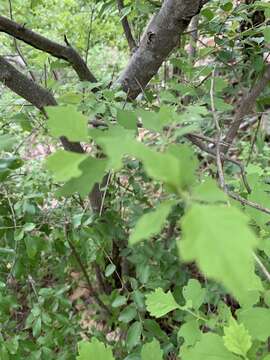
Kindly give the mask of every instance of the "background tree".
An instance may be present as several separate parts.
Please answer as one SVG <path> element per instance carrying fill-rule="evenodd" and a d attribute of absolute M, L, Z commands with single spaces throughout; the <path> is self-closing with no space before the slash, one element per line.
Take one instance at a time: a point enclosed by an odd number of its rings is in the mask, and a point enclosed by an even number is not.
<path fill-rule="evenodd" d="M 188 0 L 141 1 L 30 1 L 10 0 L 0 4 L 1 52 L 0 56 L 1 106 L 0 160 L 1 202 L 0 226 L 1 240 L 0 316 L 2 325 L 0 357 L 4 359 L 95 359 L 98 353 L 101 359 L 178 359 L 219 358 L 268 359 L 269 317 L 269 226 L 268 173 L 267 118 L 268 114 L 270 69 L 268 51 L 270 36 L 268 22 L 270 8 L 268 2 L 247 2 Z"/>

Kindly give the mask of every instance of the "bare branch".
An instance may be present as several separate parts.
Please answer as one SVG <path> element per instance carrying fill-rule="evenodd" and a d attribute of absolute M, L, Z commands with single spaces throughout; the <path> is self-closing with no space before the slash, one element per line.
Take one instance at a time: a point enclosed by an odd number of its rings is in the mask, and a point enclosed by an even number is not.
<path fill-rule="evenodd" d="M 125 6 L 124 5 L 124 1 L 122 0 L 117 0 L 118 9 L 121 17 L 121 21 L 124 32 L 131 52 L 137 47 L 137 45 L 133 36 L 132 33 L 128 20 L 127 15 L 123 16 L 122 13 Z"/>
<path fill-rule="evenodd" d="M 15 93 L 23 98 L 39 109 L 42 110 L 46 106 L 53 105 L 57 105 L 56 101 L 51 93 L 30 79 L 19 71 L 0 55 L 0 81 Z"/>
<path fill-rule="evenodd" d="M 242 122 L 245 116 L 249 115 L 252 109 L 255 104 L 257 99 L 265 88 L 270 80 L 270 65 L 267 65 L 263 76 L 254 86 L 247 95 L 242 101 L 240 106 L 238 110 L 237 110 L 230 128 L 229 129 L 225 138 L 225 142 L 227 143 L 226 147 L 222 147 L 222 152 L 228 152 L 229 148 L 236 136 Z"/>
<path fill-rule="evenodd" d="M 45 37 L 38 34 L 28 29 L 23 25 L 17 23 L 2 16 L 0 16 L 0 31 L 10 35 L 15 38 L 24 42 L 30 45 L 35 48 L 45 52 L 57 58 L 62 59 L 66 61 L 71 65 L 78 75 L 81 81 L 97 82 L 95 77 L 88 68 L 85 62 L 75 49 L 70 46 L 71 45 L 64 46 L 50 40 Z"/>

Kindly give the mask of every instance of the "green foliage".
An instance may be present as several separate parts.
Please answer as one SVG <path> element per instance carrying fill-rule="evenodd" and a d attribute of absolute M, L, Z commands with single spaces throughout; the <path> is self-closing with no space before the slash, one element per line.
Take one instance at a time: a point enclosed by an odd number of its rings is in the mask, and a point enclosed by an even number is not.
<path fill-rule="evenodd" d="M 238 324 L 235 319 L 231 318 L 229 325 L 229 326 L 224 328 L 224 338 L 223 336 L 224 344 L 227 349 L 233 353 L 246 357 L 247 353 L 251 347 L 252 343 L 251 342 L 251 338 L 248 332 L 245 328 L 243 324 Z"/>
<path fill-rule="evenodd" d="M 71 141 L 88 141 L 87 118 L 82 115 L 78 112 L 74 106 L 68 105 L 70 106 L 57 106 L 45 108 L 49 116 L 48 123 L 48 127 L 51 135 L 57 138 L 63 136 L 67 137 Z"/>
<path fill-rule="evenodd" d="M 66 53 L 58 59 L 1 33 L 1 54 L 27 76 L 30 69 L 38 83 L 54 95 L 59 106 L 48 107 L 44 113 L 38 111 L 3 86 L 0 90 L 0 329 L 0 359 L 59 360 L 117 359 L 126 360 L 180 358 L 184 360 L 238 360 L 268 360 L 270 286 L 268 281 L 270 248 L 269 214 L 248 205 L 248 201 L 269 209 L 269 134 L 267 117 L 270 100 L 269 87 L 260 94 L 250 116 L 222 162 L 225 185 L 222 189 L 217 181 L 216 140 L 216 119 L 221 127 L 222 142 L 234 117 L 243 93 L 248 92 L 262 76 L 268 58 L 270 6 L 266 1 L 249 4 L 213 0 L 203 7 L 199 21 L 197 45 L 188 30 L 181 38 L 181 47 L 172 53 L 138 98 L 131 102 L 125 92 L 115 86 L 115 81 L 131 55 L 123 34 L 121 17 L 127 16 L 138 44 L 149 18 L 163 5 L 161 0 L 126 0 L 119 16 L 116 0 L 37 0 L 0 2 L 0 13 L 18 22 L 61 44 L 68 43 L 80 53 L 98 79 L 98 83 L 79 82 L 75 70 L 64 60 Z M 74 142 L 82 142 L 85 155 L 59 149 L 59 136 Z M 253 121 L 256 109 L 261 118 L 257 131 Z M 199 143 L 205 146 L 192 146 L 190 132 Z M 231 200 L 232 193 L 243 198 L 239 201 Z M 101 198 L 89 194 L 94 187 Z M 90 207 L 101 200 L 100 209 Z M 17 52 L 23 55 L 27 65 L 23 64 Z"/>
<path fill-rule="evenodd" d="M 101 360 L 112 360 L 116 359 L 113 356 L 111 348 L 107 346 L 107 347 L 101 342 L 99 341 L 95 338 L 94 338 L 89 342 L 84 341 L 78 344 L 79 356 L 77 356 L 77 360 L 90 360 L 94 359 Z"/>
<path fill-rule="evenodd" d="M 147 213 L 140 218 L 135 227 L 129 239 L 129 244 L 133 245 L 144 239 L 146 239 L 153 235 L 157 234 L 161 231 L 165 221 L 169 214 L 175 204 L 174 200 L 161 203 L 161 204 L 153 211 Z"/>
<path fill-rule="evenodd" d="M 203 334 L 200 341 L 196 343 L 194 347 L 186 350 L 181 355 L 184 360 L 195 360 L 199 359 L 212 360 L 220 360 L 224 359 L 229 360 L 237 360 L 238 357 L 229 352 L 224 345 L 221 337 L 216 334 L 207 333 L 209 334 Z"/>
<path fill-rule="evenodd" d="M 205 289 L 202 289 L 201 285 L 199 281 L 194 279 L 190 279 L 188 282 L 187 287 L 186 285 L 183 289 L 183 295 L 186 301 L 186 302 L 191 304 L 192 308 L 198 310 L 204 302 L 206 293 Z"/>
<path fill-rule="evenodd" d="M 181 257 L 186 261 L 191 261 L 196 260 L 203 272 L 209 277 L 217 280 L 221 282 L 241 301 L 249 290 L 261 289 L 261 285 L 259 280 L 254 273 L 254 268 L 252 258 L 252 250 L 258 242 L 255 235 L 248 227 L 248 220 L 243 213 L 234 207 L 210 205 L 193 205 L 182 219 L 183 238 L 179 244 L 179 249 Z M 241 261 L 241 267 L 238 266 Z"/>
<path fill-rule="evenodd" d="M 258 307 L 253 308 L 240 310 L 237 315 L 239 320 L 245 327 L 248 331 L 251 336 L 253 340 L 265 341 L 270 335 L 269 323 L 270 317 L 270 310 L 266 308 Z"/>
<path fill-rule="evenodd" d="M 163 358 L 163 353 L 161 349 L 160 350 L 160 345 L 158 341 L 155 338 L 152 342 L 145 344 L 142 348 L 141 355 L 141 359 L 144 360 L 162 360 Z"/>
<path fill-rule="evenodd" d="M 179 309 L 180 307 L 175 300 L 171 292 L 170 291 L 166 293 L 160 288 L 158 288 L 153 292 L 147 295 L 146 304 L 147 310 L 149 311 L 150 315 L 159 318 L 176 309 Z"/>
<path fill-rule="evenodd" d="M 79 166 L 87 157 L 86 155 L 60 150 L 57 151 L 57 152 L 48 157 L 47 162 L 47 169 L 53 173 L 56 181 L 67 181 L 73 178 L 79 177 L 82 173 Z"/>

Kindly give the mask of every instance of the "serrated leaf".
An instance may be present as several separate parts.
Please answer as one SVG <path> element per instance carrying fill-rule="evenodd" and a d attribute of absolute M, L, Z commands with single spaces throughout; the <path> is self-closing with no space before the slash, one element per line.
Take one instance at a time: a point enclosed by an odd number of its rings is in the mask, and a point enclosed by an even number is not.
<path fill-rule="evenodd" d="M 91 342 L 82 341 L 78 344 L 79 356 L 75 359 L 80 360 L 116 360 L 113 356 L 112 350 L 110 346 L 106 346 L 101 342 L 95 338 L 92 338 Z"/>
<path fill-rule="evenodd" d="M 208 334 L 203 334 L 200 341 L 196 343 L 194 347 L 188 349 L 182 354 L 181 359 L 184 360 L 200 360 L 198 359 L 207 360 L 239 360 L 239 357 L 234 355 L 227 350 L 223 343 L 222 339 L 219 335 L 211 333 L 206 333 Z"/>
<path fill-rule="evenodd" d="M 162 360 L 163 358 L 163 353 L 160 347 L 160 346 L 159 342 L 155 339 L 153 339 L 152 342 L 148 343 L 143 345 L 141 353 L 141 359 L 144 360 Z"/>
<path fill-rule="evenodd" d="M 175 201 L 168 201 L 158 205 L 155 210 L 147 213 L 142 216 L 136 224 L 130 236 L 129 241 L 129 245 L 133 245 L 137 243 L 142 240 L 147 239 L 154 235 L 159 233 L 162 229 L 167 218 L 172 208 L 176 203 Z"/>
<path fill-rule="evenodd" d="M 201 339 L 202 334 L 199 328 L 199 324 L 197 320 L 192 320 L 183 324 L 178 332 L 178 338 L 181 337 L 185 338 L 184 339 L 185 345 L 190 346 L 192 346 Z"/>
<path fill-rule="evenodd" d="M 161 317 L 172 311 L 176 309 L 180 309 L 180 307 L 175 300 L 171 292 L 169 290 L 166 294 L 162 288 L 158 288 L 153 292 L 151 293 L 146 296 L 146 307 L 151 316 L 153 316 L 157 318 Z"/>
<path fill-rule="evenodd" d="M 187 287 L 186 285 L 183 289 L 183 295 L 186 301 L 186 302 L 191 301 L 192 303 L 192 307 L 197 310 L 198 310 L 203 303 L 204 303 L 206 292 L 206 290 L 202 288 L 200 283 L 198 280 L 194 279 L 190 279 L 188 282 Z"/>
<path fill-rule="evenodd" d="M 108 156 L 109 162 L 108 167 L 117 170 L 122 168 L 122 160 L 125 155 L 129 155 L 137 158 L 142 161 L 146 173 L 152 178 L 158 181 L 162 181 L 171 185 L 176 190 L 179 186 L 180 170 L 179 163 L 176 158 L 167 152 L 163 153 L 155 151 L 134 139 L 134 131 L 125 129 L 118 125 L 109 128 L 106 132 L 95 129 L 91 129 L 89 132 L 90 136 L 100 145 L 107 156 Z"/>
<path fill-rule="evenodd" d="M 78 168 L 81 173 L 78 177 L 74 176 L 62 187 L 56 192 L 60 196 L 68 196 L 73 194 L 77 192 L 84 198 L 90 193 L 95 184 L 101 182 L 106 172 L 107 166 L 107 160 L 97 159 L 88 156 L 79 164 Z"/>
<path fill-rule="evenodd" d="M 62 150 L 58 150 L 58 151 L 48 157 L 46 163 L 48 170 L 52 172 L 56 181 L 67 181 L 75 177 L 79 177 L 82 172 L 79 166 L 88 156 L 85 154 L 80 154 L 66 151 Z"/>
<path fill-rule="evenodd" d="M 127 300 L 125 296 L 120 296 L 122 295 L 118 296 L 117 296 L 112 303 L 112 307 L 116 308 L 122 306 L 126 304 Z"/>
<path fill-rule="evenodd" d="M 240 323 L 243 323 L 246 329 L 247 329 L 253 340 L 266 341 L 270 334 L 270 309 L 258 307 L 242 310 L 237 311 L 237 317 Z"/>
<path fill-rule="evenodd" d="M 120 313 L 118 320 L 125 323 L 129 323 L 131 321 L 136 317 L 137 313 L 136 308 L 132 305 L 131 305 L 127 307 Z"/>
<path fill-rule="evenodd" d="M 193 188 L 192 193 L 192 197 L 194 200 L 212 203 L 217 202 L 224 202 L 228 201 L 228 198 L 224 192 L 219 189 L 216 182 L 212 179 L 207 179 L 202 183 Z"/>
<path fill-rule="evenodd" d="M 87 118 L 78 111 L 75 106 L 69 105 L 67 106 L 57 106 L 47 107 L 46 110 L 49 118 L 48 121 L 48 127 L 51 135 L 55 137 L 59 137 L 63 136 L 67 137 L 71 141 L 88 141 L 88 135 Z"/>
<path fill-rule="evenodd" d="M 229 326 L 224 328 L 224 334 L 223 338 L 224 344 L 229 351 L 238 355 L 243 355 L 245 358 L 247 353 L 251 347 L 252 346 L 251 337 L 246 329 L 243 324 L 238 324 L 236 320 L 232 317 L 230 320 Z"/>
<path fill-rule="evenodd" d="M 142 326 L 140 322 L 138 321 L 137 321 L 133 323 L 128 330 L 126 340 L 126 344 L 129 351 L 133 349 L 134 347 L 140 343 L 141 336 L 142 332 Z"/>
<path fill-rule="evenodd" d="M 189 209 L 181 221 L 183 236 L 179 244 L 180 255 L 184 261 L 196 261 L 203 273 L 210 278 L 220 281 L 238 299 L 244 298 L 248 290 L 261 290 L 262 286 L 254 271 L 254 262 L 252 256 L 252 252 L 258 241 L 255 235 L 250 229 L 248 225 L 248 219 L 239 209 L 232 207 L 209 205 L 199 205 L 195 204 Z"/>

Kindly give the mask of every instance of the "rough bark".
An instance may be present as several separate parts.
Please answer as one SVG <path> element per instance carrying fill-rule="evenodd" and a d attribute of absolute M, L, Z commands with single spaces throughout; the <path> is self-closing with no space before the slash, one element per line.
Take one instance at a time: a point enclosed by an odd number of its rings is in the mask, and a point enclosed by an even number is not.
<path fill-rule="evenodd" d="M 7 18 L 0 16 L 0 32 L 8 34 L 15 38 L 24 42 L 39 50 L 43 51 L 50 54 L 55 57 L 67 61 L 71 65 L 78 75 L 81 81 L 97 82 L 95 77 L 88 68 L 85 62 L 75 49 L 70 46 L 66 39 L 67 46 L 64 46 L 50 40 L 28 29 L 23 25 L 21 25 Z"/>
<path fill-rule="evenodd" d="M 52 93 L 42 87 L 30 79 L 19 71 L 1 56 L 0 57 L 0 81 L 12 91 L 26 100 L 39 109 L 44 111 L 44 107 L 49 106 L 53 106 L 58 105 Z M 79 152 L 82 153 L 83 149 L 79 143 L 70 142 L 69 140 L 64 137 L 61 137 L 61 141 L 65 149 L 69 151 Z"/>
<path fill-rule="evenodd" d="M 189 24 L 192 17 L 198 14 L 205 1 L 197 0 L 192 1 L 188 0 L 165 0 L 159 12 L 151 20 L 142 38 L 140 45 L 131 58 L 127 66 L 116 82 L 118 84 L 120 84 L 127 93 L 130 99 L 135 99 L 141 92 L 152 78 L 158 71 L 163 62 L 171 52 L 179 44 L 179 38 Z"/>

